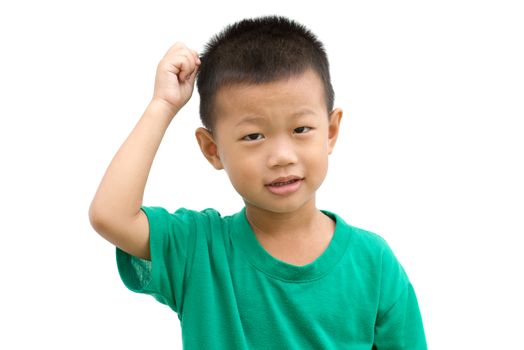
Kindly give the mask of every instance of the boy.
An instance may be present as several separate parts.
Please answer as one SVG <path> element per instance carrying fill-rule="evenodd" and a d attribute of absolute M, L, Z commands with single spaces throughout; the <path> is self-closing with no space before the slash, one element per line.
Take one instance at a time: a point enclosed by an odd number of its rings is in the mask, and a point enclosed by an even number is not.
<path fill-rule="evenodd" d="M 406 274 L 384 240 L 372 233 L 349 225 L 335 213 L 315 208 L 315 194 L 327 172 L 328 157 L 336 143 L 342 111 L 333 107 L 334 94 L 330 81 L 328 62 L 323 46 L 308 29 L 283 17 L 264 17 L 242 21 L 230 26 L 211 40 L 202 56 L 180 43 L 172 46 L 158 65 L 153 97 L 142 117 L 109 166 L 90 207 L 90 220 L 95 230 L 115 245 L 120 276 L 130 290 L 151 295 L 174 310 L 181 321 L 184 349 L 426 349 L 425 337 L 415 294 Z M 203 154 L 215 169 L 224 169 L 237 192 L 243 197 L 245 207 L 235 215 L 223 217 L 214 209 L 195 211 L 182 208 L 172 214 L 162 207 L 142 207 L 143 193 L 150 168 L 162 138 L 173 117 L 191 97 L 195 80 L 200 94 L 200 112 L 204 128 L 197 129 L 196 137 Z"/>

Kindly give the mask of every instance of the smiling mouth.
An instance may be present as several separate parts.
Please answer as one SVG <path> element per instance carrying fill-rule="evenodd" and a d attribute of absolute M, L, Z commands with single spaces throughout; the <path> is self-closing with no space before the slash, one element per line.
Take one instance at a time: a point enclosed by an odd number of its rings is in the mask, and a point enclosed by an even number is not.
<path fill-rule="evenodd" d="M 298 191 L 301 187 L 302 182 L 306 178 L 302 178 L 295 176 L 291 176 L 289 177 L 283 177 L 275 179 L 274 181 L 270 183 L 265 185 L 266 187 L 272 194 L 280 196 L 287 196 L 292 194 Z"/>
<path fill-rule="evenodd" d="M 299 182 L 305 179 L 305 178 L 299 176 L 293 175 L 289 176 L 283 177 L 279 177 L 275 179 L 271 182 L 266 184 L 265 186 L 268 187 L 281 187 L 290 185 L 294 183 Z"/>

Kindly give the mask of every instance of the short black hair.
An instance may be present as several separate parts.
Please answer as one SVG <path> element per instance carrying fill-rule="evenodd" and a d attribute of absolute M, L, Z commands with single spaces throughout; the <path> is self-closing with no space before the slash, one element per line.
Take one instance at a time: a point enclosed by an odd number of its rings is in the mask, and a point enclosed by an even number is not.
<path fill-rule="evenodd" d="M 216 121 L 213 112 L 214 99 L 217 92 L 221 87 L 239 83 L 260 84 L 279 80 L 302 74 L 308 69 L 313 69 L 318 75 L 324 86 L 326 105 L 329 114 L 333 110 L 334 93 L 330 78 L 328 58 L 323 45 L 313 33 L 303 25 L 282 16 L 266 16 L 250 19 L 245 19 L 230 25 L 214 36 L 207 44 L 200 58 L 201 63 L 197 77 L 197 85 L 200 96 L 200 117 L 205 128 L 212 131 Z"/>

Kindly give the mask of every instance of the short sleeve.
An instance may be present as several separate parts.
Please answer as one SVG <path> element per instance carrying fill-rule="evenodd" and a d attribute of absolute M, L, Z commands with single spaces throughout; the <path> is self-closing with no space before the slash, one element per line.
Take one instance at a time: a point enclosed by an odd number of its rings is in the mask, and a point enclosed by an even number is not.
<path fill-rule="evenodd" d="M 169 213 L 166 209 L 159 207 L 146 207 L 142 206 L 141 210 L 146 214 L 149 223 L 150 243 L 150 252 L 151 260 L 147 260 L 136 257 L 116 247 L 116 257 L 119 274 L 125 286 L 133 292 L 142 293 L 150 295 L 160 302 L 168 306 L 178 313 L 183 296 L 184 284 L 187 279 L 191 266 L 191 257 L 194 252 L 194 244 L 196 237 L 195 212 L 182 208 L 173 213 Z"/>
<path fill-rule="evenodd" d="M 381 294 L 378 313 L 375 328 L 375 339 L 373 349 L 382 350 L 380 349 L 397 350 L 405 349 L 416 350 L 427 350 L 424 328 L 415 291 L 404 270 L 387 244 L 386 245 L 382 255 L 382 261 Z"/>

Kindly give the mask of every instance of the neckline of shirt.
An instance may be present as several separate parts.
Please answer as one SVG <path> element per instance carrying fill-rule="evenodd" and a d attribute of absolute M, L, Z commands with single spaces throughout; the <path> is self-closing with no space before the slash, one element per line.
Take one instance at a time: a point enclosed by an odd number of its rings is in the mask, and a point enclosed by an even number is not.
<path fill-rule="evenodd" d="M 336 214 L 326 210 L 320 210 L 335 221 L 335 229 L 333 235 L 329 244 L 322 254 L 309 264 L 300 266 L 291 264 L 278 259 L 272 256 L 260 243 L 256 237 L 246 217 L 246 207 L 233 216 L 234 226 L 234 232 L 232 232 L 233 240 L 238 243 L 242 251 L 246 258 L 253 267 L 271 277 L 288 282 L 306 282 L 318 279 L 329 273 L 342 257 L 347 249 L 349 243 L 351 230 L 347 229 L 347 224 Z"/>

